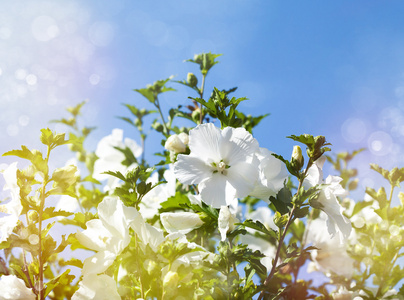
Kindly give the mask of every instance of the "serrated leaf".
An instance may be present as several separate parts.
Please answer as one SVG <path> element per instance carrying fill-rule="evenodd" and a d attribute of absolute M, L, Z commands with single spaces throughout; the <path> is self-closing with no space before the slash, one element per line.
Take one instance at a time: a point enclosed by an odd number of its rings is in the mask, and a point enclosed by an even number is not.
<path fill-rule="evenodd" d="M 65 286 L 69 285 L 74 279 L 75 277 L 76 276 L 68 274 L 70 273 L 70 269 L 67 269 L 67 270 L 58 276 L 54 278 L 46 283 L 45 284 L 45 291 L 44 295 L 45 299 L 46 297 L 56 286 L 60 284 Z"/>
<path fill-rule="evenodd" d="M 55 211 L 55 207 L 46 207 L 43 212 L 42 216 L 42 220 L 44 220 L 55 217 L 68 217 L 74 214 L 74 213 L 61 210 L 59 210 Z"/>
<path fill-rule="evenodd" d="M 277 232 L 271 229 L 272 230 L 268 230 L 265 226 L 264 224 L 263 224 L 259 221 L 254 221 L 250 219 L 246 220 L 242 223 L 238 223 L 234 225 L 239 225 L 253 229 L 258 231 L 262 233 L 267 236 L 277 239 Z"/>

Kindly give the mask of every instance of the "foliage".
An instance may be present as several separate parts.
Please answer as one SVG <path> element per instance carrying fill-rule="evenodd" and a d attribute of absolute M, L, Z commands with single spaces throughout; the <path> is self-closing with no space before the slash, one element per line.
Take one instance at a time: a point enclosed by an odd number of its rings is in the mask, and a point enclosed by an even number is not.
<path fill-rule="evenodd" d="M 129 139 L 123 140 L 123 131 L 117 130 L 100 141 L 96 151 L 87 150 L 86 139 L 96 127 L 81 127 L 79 123 L 86 100 L 67 110 L 69 117 L 51 121 L 67 126 L 69 138 L 48 128 L 41 130 L 40 139 L 45 151 L 23 147 L 2 154 L 29 161 L 29 166 L 19 170 L 14 162 L 4 171 L 5 189 L 10 190 L 11 200 L 0 208 L 5 213 L 0 224 L 0 247 L 4 255 L 0 259 L 0 280 L 19 278 L 25 287 L 9 286 L 34 299 L 99 299 L 108 295 L 109 299 L 233 299 L 352 299 L 356 296 L 366 299 L 404 299 L 404 287 L 399 285 L 404 273 L 402 265 L 404 229 L 404 193 L 393 193 L 404 180 L 404 168 L 385 169 L 373 163 L 369 166 L 387 182 L 375 188 L 366 187 L 366 195 L 357 202 L 348 198 L 348 192 L 358 189 L 357 170 L 349 168 L 349 162 L 364 150 L 327 155 L 332 149 L 324 136 L 292 135 L 288 137 L 306 148 L 305 155 L 297 144 L 293 149 L 290 160 L 261 148 L 252 136 L 254 129 L 268 114 L 257 116 L 247 115 L 240 110 L 240 104 L 248 98 L 232 96 L 238 88 L 225 89 L 214 87 L 209 97 L 205 97 L 205 81 L 221 54 L 201 53 L 186 61 L 199 65 L 200 76 L 188 72 L 185 80 L 173 80 L 173 76 L 133 90 L 157 109 L 148 111 L 133 104 L 124 104 L 132 117 L 118 117 L 140 133 L 140 145 Z M 188 97 L 184 105 L 164 111 L 158 97 L 163 93 L 176 90 L 170 86 L 176 85 L 192 90 L 196 95 Z M 162 161 L 150 166 L 145 155 L 149 127 L 160 135 L 162 148 L 155 154 Z M 76 163 L 52 169 L 51 158 L 58 148 L 67 144 L 76 157 Z M 324 283 L 319 285 L 307 273 L 308 266 L 323 273 Z M 326 160 L 335 168 L 336 174 L 323 179 L 323 165 Z M 56 208 L 56 201 L 63 198 L 78 205 L 74 208 Z M 73 227 L 73 234 L 58 236 L 57 225 Z M 80 249 L 89 251 L 91 257 L 83 259 Z M 71 268 L 81 271 L 79 279 L 72 275 Z M 73 258 L 66 258 L 67 249 L 72 252 Z M 221 128 L 210 125 L 215 119 Z M 156 112 L 159 117 L 148 121 Z"/>

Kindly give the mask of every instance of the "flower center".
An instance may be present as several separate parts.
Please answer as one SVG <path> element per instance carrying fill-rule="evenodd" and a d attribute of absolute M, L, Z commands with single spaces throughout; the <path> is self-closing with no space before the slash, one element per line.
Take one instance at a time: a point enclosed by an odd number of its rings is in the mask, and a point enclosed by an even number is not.
<path fill-rule="evenodd" d="M 227 169 L 231 167 L 227 165 L 226 164 L 222 159 L 219 163 L 212 163 L 213 168 L 214 166 L 213 173 L 215 173 L 220 172 L 221 174 L 226 175 L 227 173 Z"/>

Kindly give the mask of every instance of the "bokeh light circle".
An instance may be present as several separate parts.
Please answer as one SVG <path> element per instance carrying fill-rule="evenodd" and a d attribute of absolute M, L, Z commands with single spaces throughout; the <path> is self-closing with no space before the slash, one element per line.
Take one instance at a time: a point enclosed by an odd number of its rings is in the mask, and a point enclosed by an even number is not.
<path fill-rule="evenodd" d="M 90 27 L 89 32 L 89 38 L 91 42 L 95 45 L 100 47 L 104 47 L 109 45 L 113 39 L 115 33 L 113 27 L 110 23 L 106 22 L 96 22 Z"/>
<path fill-rule="evenodd" d="M 343 137 L 347 142 L 354 143 L 358 143 L 362 141 L 365 137 L 367 133 L 366 123 L 362 120 L 357 118 L 350 118 L 345 121 L 341 127 L 341 133 Z"/>
<path fill-rule="evenodd" d="M 46 16 L 42 15 L 44 16 L 39 16 L 32 21 L 31 30 L 33 35 L 36 40 L 45 42 L 50 40 L 58 36 L 60 31 L 55 20 L 48 16 Z"/>
<path fill-rule="evenodd" d="M 393 147 L 393 142 L 392 138 L 388 133 L 381 131 L 376 131 L 371 134 L 368 139 L 368 147 L 370 151 L 373 155 L 382 156 L 386 155 L 390 153 Z"/>

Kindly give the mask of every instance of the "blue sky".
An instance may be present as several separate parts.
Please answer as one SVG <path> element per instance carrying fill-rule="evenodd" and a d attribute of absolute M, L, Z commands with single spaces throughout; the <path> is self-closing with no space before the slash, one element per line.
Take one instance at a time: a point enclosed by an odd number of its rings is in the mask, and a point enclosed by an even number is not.
<path fill-rule="evenodd" d="M 5 0 L 0 3 L 0 122 L 1 153 L 18 147 L 22 144 L 32 147 L 40 147 L 38 139 L 40 129 L 48 126 L 59 131 L 66 129 L 49 123 L 49 120 L 67 116 L 62 108 L 90 99 L 84 110 L 83 125 L 99 127 L 88 142 L 88 148 L 95 149 L 97 141 L 117 127 L 123 128 L 127 137 L 138 138 L 134 130 L 115 117 L 128 115 L 121 103 L 150 107 L 142 97 L 132 90 L 174 74 L 178 80 L 185 79 L 187 72 L 197 73 L 196 65 L 182 62 L 194 54 L 206 51 L 224 54 L 207 78 L 207 92 L 215 86 L 221 89 L 239 86 L 235 96 L 251 99 L 241 104 L 245 113 L 256 115 L 267 113 L 272 114 L 253 132 L 261 145 L 288 158 L 294 143 L 284 137 L 293 134 L 310 133 L 314 135 L 325 135 L 335 151 L 350 150 L 367 147 L 367 151 L 358 158 L 356 165 L 361 168 L 365 184 L 373 185 L 377 179 L 369 170 L 368 162 L 376 162 L 388 169 L 398 164 L 402 168 L 404 140 L 404 20 L 401 14 L 404 8 L 403 1 L 240 1 L 162 1 L 81 1 Z M 161 99 L 163 110 L 167 111 L 169 107 L 187 103 L 190 91 L 173 83 L 178 92 L 165 94 Z M 159 146 L 158 138 L 150 138 L 148 150 Z M 0 162 L 10 162 L 7 157 Z"/>

